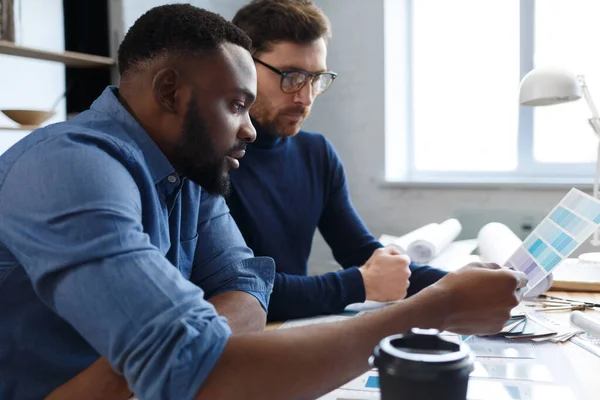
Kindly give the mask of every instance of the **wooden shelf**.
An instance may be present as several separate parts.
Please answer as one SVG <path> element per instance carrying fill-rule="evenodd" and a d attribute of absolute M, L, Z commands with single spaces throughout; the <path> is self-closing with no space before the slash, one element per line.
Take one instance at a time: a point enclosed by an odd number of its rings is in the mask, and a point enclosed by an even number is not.
<path fill-rule="evenodd" d="M 69 51 L 57 52 L 26 47 L 16 45 L 12 42 L 0 40 L 0 54 L 3 54 L 22 57 L 42 60 L 59 62 L 64 64 L 69 67 L 86 68 L 107 68 L 115 65 L 115 61 L 111 58 Z"/>
<path fill-rule="evenodd" d="M 5 130 L 24 131 L 32 131 L 36 129 L 40 128 L 40 126 L 31 125 L 23 125 L 19 126 L 0 126 L 0 131 Z"/>

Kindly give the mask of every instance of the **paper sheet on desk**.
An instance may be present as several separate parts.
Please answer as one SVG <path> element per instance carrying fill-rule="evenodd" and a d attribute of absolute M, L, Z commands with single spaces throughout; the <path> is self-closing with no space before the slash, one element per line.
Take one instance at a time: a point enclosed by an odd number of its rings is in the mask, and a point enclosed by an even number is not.
<path fill-rule="evenodd" d="M 278 328 L 281 329 L 285 329 L 311 325 L 317 324 L 321 324 L 338 322 L 347 320 L 354 317 L 358 315 L 356 312 L 348 312 L 343 314 L 333 315 L 329 315 L 306 318 L 291 320 L 287 321 Z"/>
<path fill-rule="evenodd" d="M 362 303 L 355 303 L 348 305 L 345 309 L 346 312 L 353 312 L 357 313 L 374 311 L 394 304 L 400 301 L 386 302 L 377 302 L 375 301 L 367 300 Z"/>
<path fill-rule="evenodd" d="M 549 400 L 553 399 L 570 400 L 582 400 L 575 396 L 574 392 L 567 386 L 551 384 L 543 382 L 532 382 L 516 380 L 498 379 L 488 379 L 470 378 L 467 396 L 467 400 Z M 380 399 L 380 394 L 379 389 L 372 387 L 373 378 L 378 376 L 377 371 L 370 371 L 351 381 L 340 388 L 321 397 L 317 400 L 363 400 Z"/>
<path fill-rule="evenodd" d="M 488 380 L 471 379 L 468 386 L 467 400 L 548 400 L 552 399 L 569 400 L 578 400 L 573 392 L 569 387 L 565 386 L 550 385 L 541 383 L 534 383 L 513 381 L 513 382 L 506 381 L 500 382 Z"/>
<path fill-rule="evenodd" d="M 475 370 L 471 375 L 467 400 L 548 400 L 552 399 L 571 400 L 583 400 L 587 398 L 585 395 L 578 377 L 574 372 L 569 361 L 562 352 L 561 347 L 555 344 L 542 344 L 527 342 L 516 343 L 504 339 L 506 346 L 513 349 L 519 349 L 514 352 L 508 351 L 503 352 L 505 357 L 513 355 L 520 358 L 492 357 L 486 357 L 490 352 L 484 349 L 495 348 L 494 353 L 501 349 L 500 340 L 492 340 L 485 338 L 474 338 L 480 344 L 475 346 L 476 360 Z M 374 377 L 378 376 L 377 370 L 371 370 L 322 397 L 318 400 L 338 400 L 343 399 L 364 400 L 379 399 L 379 392 L 372 386 L 375 382 Z M 444 332 L 445 340 L 454 335 L 460 342 L 460 335 Z M 484 342 L 490 342 L 495 343 L 490 345 Z"/>

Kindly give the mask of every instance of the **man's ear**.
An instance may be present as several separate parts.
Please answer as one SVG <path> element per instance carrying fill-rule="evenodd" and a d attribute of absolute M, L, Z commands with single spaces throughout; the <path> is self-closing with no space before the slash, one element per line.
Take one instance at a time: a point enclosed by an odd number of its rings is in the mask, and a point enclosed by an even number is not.
<path fill-rule="evenodd" d="M 178 114 L 178 98 L 181 82 L 180 75 L 178 71 L 172 68 L 164 68 L 159 70 L 154 77 L 152 84 L 153 94 L 157 103 L 162 108 L 168 112 L 174 114 Z"/>

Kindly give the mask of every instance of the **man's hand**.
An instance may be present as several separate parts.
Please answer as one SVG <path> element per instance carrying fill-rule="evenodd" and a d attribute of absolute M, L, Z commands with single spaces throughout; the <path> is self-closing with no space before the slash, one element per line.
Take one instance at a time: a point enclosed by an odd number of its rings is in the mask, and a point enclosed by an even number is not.
<path fill-rule="evenodd" d="M 409 278 L 411 274 L 409 267 L 410 261 L 409 257 L 400 253 L 396 248 L 390 247 L 377 249 L 363 266 L 359 268 L 363 278 L 365 289 L 366 299 L 381 302 L 392 301 L 403 299 L 406 295 L 409 284 Z"/>
<path fill-rule="evenodd" d="M 527 278 L 524 273 L 505 269 L 499 269 L 495 264 L 487 265 L 479 263 L 472 263 L 454 272 L 450 273 L 433 285 L 425 289 L 418 295 L 423 297 L 438 296 L 439 311 L 430 310 L 429 312 L 440 312 L 443 316 L 442 324 L 445 330 L 457 333 L 474 334 L 490 334 L 499 332 L 510 317 L 510 312 L 522 299 L 521 289 L 527 285 Z"/>

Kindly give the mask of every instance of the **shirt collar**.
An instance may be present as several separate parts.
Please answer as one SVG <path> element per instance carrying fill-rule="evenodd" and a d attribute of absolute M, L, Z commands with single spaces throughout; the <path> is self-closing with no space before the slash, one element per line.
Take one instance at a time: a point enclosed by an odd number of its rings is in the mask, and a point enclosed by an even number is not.
<path fill-rule="evenodd" d="M 96 112 L 109 115 L 113 119 L 124 126 L 127 133 L 139 147 L 141 149 L 154 182 L 156 184 L 171 175 L 175 175 L 175 169 L 164 154 L 137 121 L 127 110 L 118 99 L 118 87 L 114 86 L 108 86 L 98 98 L 93 103 L 90 108 Z M 176 176 L 178 182 L 180 177 Z"/>

